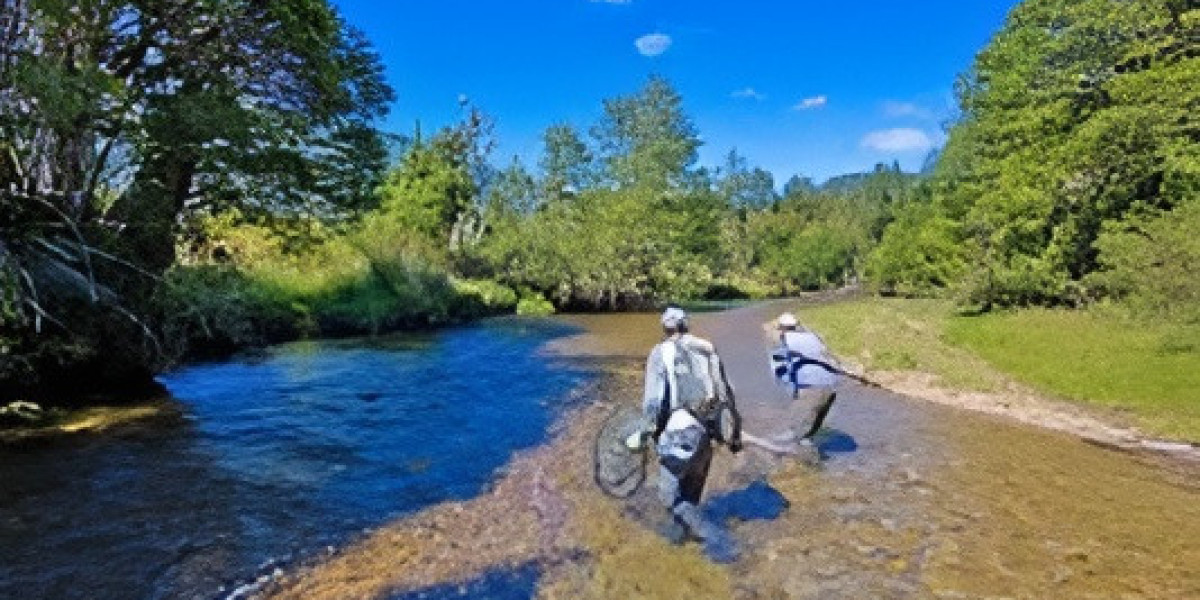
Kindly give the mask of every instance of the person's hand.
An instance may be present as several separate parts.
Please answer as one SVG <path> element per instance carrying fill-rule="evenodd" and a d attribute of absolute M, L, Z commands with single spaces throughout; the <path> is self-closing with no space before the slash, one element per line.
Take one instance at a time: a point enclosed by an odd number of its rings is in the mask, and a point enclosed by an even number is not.
<path fill-rule="evenodd" d="M 643 450 L 650 435 L 644 431 L 636 431 L 627 437 L 624 442 L 627 449 L 634 452 Z"/>

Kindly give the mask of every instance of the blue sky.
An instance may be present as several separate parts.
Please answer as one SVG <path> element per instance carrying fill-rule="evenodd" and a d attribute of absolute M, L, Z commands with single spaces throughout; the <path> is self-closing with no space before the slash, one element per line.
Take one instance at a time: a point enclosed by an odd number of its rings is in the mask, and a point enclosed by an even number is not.
<path fill-rule="evenodd" d="M 744 0 L 736 2 L 709 0 L 334 0 L 348 22 L 365 31 L 380 52 L 398 97 L 383 128 L 408 133 L 419 119 L 426 132 L 458 119 L 460 94 L 497 119 L 497 164 L 506 164 L 514 154 L 534 168 L 541 151 L 540 134 L 548 125 L 566 121 L 585 131 L 600 117 L 602 99 L 635 92 L 652 73 L 666 77 L 679 91 L 704 140 L 699 163 L 714 166 L 732 148 L 773 173 L 779 186 L 794 173 L 820 180 L 842 173 L 866 170 L 878 162 L 898 160 L 906 170 L 918 169 L 931 146 L 943 142 L 942 125 L 953 113 L 952 83 L 1000 26 L 1016 0 L 831 1 Z"/>

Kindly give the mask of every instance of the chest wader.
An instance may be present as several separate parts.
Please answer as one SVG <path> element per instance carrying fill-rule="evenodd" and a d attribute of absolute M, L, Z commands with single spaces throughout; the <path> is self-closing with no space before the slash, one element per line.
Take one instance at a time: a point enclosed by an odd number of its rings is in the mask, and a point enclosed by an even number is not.
<path fill-rule="evenodd" d="M 799 373 L 801 368 L 808 365 L 814 365 L 835 374 L 844 374 L 841 370 L 823 361 L 807 357 L 790 349 L 785 334 L 780 334 L 781 347 L 771 355 L 775 376 L 789 385 L 793 401 L 803 404 L 798 420 L 793 427 L 793 432 L 802 440 L 811 439 L 820 429 L 837 396 L 832 386 L 810 386 L 800 382 Z"/>
<path fill-rule="evenodd" d="M 705 426 L 687 409 L 678 409 L 672 413 L 658 440 L 657 448 L 660 463 L 659 486 L 660 499 L 676 522 L 701 539 L 707 539 L 709 526 L 702 518 L 699 506 L 713 454 L 711 439 Z"/>

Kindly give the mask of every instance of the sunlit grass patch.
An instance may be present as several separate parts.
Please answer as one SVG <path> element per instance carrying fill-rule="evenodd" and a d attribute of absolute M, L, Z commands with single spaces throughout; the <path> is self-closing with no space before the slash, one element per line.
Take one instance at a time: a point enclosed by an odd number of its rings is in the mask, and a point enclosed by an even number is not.
<path fill-rule="evenodd" d="M 867 368 L 875 370 L 912 370 L 928 372 L 938 376 L 947 386 L 984 391 L 994 390 L 1003 378 L 973 353 L 946 343 L 944 330 L 947 319 L 952 313 L 952 307 L 948 302 L 935 300 L 901 300 L 872 298 L 802 308 L 798 311 L 801 321 L 819 333 L 837 354 L 860 363 Z"/>
<path fill-rule="evenodd" d="M 1125 321 L 1107 315 L 1081 311 L 1033 309 L 978 317 L 956 317 L 949 320 L 946 329 L 950 342 L 971 349 L 1003 371 L 1041 389 L 1067 398 L 1130 411 L 1149 429 L 1170 436 L 1200 439 L 1200 342 L 1200 327 L 1169 324 Z"/>
<path fill-rule="evenodd" d="M 835 352 L 875 370 L 915 370 L 934 374 L 946 385 L 956 388 L 987 391 L 998 389 L 1007 376 L 1054 396 L 1129 413 L 1149 433 L 1200 441 L 1200 327 L 1166 323 L 1149 323 L 1127 320 L 1108 312 L 1032 309 L 975 316 L 958 315 L 949 302 L 934 300 L 871 299 L 800 308 L 800 319 L 820 333 Z"/>

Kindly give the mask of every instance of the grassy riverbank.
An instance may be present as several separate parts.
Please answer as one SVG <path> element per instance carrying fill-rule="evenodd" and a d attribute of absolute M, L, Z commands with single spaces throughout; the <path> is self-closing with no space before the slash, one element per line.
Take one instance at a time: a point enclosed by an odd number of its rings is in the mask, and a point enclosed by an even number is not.
<path fill-rule="evenodd" d="M 923 371 L 937 376 L 944 386 L 975 391 L 995 391 L 1012 379 L 1052 396 L 1129 415 L 1142 429 L 1152 434 L 1197 441 L 1200 436 L 1200 328 L 1177 324 L 1130 321 L 1107 312 L 1034 309 L 975 316 L 958 315 L 949 302 L 928 300 L 866 299 L 801 309 L 801 319 L 822 334 L 838 354 L 862 363 L 867 369 Z"/>

